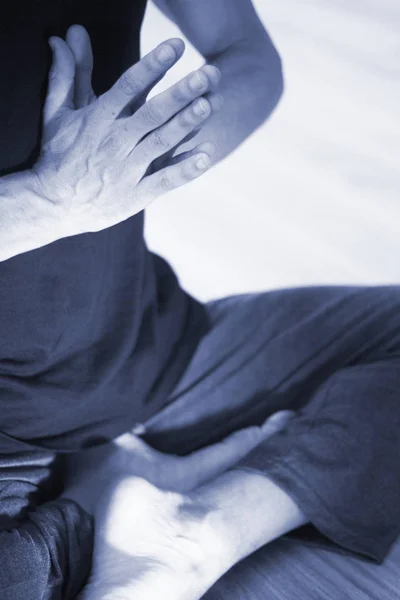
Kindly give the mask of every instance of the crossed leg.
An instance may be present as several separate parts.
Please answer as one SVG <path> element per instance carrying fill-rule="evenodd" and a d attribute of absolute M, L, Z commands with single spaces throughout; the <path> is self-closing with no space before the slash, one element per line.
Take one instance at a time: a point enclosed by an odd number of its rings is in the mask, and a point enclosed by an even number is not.
<path fill-rule="evenodd" d="M 232 431 L 248 425 L 260 424 L 269 414 L 281 409 L 294 409 L 298 414 L 287 429 L 262 445 L 238 465 L 263 473 L 294 497 L 313 524 L 292 533 L 277 544 L 301 543 L 305 554 L 311 544 L 340 553 L 347 553 L 382 562 L 400 532 L 400 468 L 397 460 L 400 441 L 400 286 L 379 287 L 336 287 L 308 288 L 235 296 L 215 301 L 208 305 L 212 323 L 211 331 L 203 339 L 186 372 L 161 413 L 147 423 L 147 433 L 142 437 L 159 450 L 183 454 L 220 439 Z M 343 556 L 330 554 L 331 560 L 344 561 Z"/>

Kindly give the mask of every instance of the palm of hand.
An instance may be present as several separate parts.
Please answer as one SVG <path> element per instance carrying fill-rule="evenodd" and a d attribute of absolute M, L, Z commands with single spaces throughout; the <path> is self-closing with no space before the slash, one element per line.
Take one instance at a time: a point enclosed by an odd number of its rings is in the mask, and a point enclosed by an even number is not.
<path fill-rule="evenodd" d="M 104 494 L 97 510 L 97 523 L 93 565 L 90 579 L 79 600 L 119 598 L 133 597 L 137 600 L 164 599 L 166 589 L 174 600 L 196 600 L 201 597 L 209 578 L 207 572 L 216 568 L 210 564 L 217 560 L 216 541 L 206 519 L 209 508 L 195 504 L 189 496 L 161 490 L 141 478 L 129 476 Z"/>
<path fill-rule="evenodd" d="M 236 432 L 221 442 L 184 457 L 164 454 L 155 450 L 131 433 L 124 434 L 109 444 L 90 449 L 71 458 L 75 463 L 74 477 L 80 478 L 88 494 L 92 494 L 91 502 L 96 508 L 95 543 L 92 574 L 80 600 L 105 600 L 131 597 L 156 600 L 165 597 L 165 588 L 175 600 L 198 600 L 215 581 L 215 572 L 220 573 L 225 569 L 220 565 L 224 552 L 214 534 L 209 520 L 213 508 L 200 505 L 189 492 L 228 469 L 262 441 L 283 428 L 293 415 L 289 410 L 274 414 L 262 427 L 252 427 Z"/>

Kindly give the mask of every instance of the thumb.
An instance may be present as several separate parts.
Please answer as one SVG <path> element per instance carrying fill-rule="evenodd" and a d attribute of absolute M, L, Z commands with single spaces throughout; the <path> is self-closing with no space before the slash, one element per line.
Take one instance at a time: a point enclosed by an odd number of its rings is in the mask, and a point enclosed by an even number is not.
<path fill-rule="evenodd" d="M 44 110 L 44 121 L 46 125 L 63 109 L 74 109 L 74 88 L 75 66 L 74 57 L 69 47 L 64 40 L 56 36 L 52 36 L 49 40 L 49 44 L 52 50 L 52 64 L 49 72 L 48 81 L 48 87 Z"/>
<path fill-rule="evenodd" d="M 90 37 L 86 29 L 80 25 L 73 25 L 68 30 L 66 36 L 66 41 L 73 53 L 76 65 L 75 80 L 75 108 L 77 109 L 85 107 L 89 105 L 97 99 L 92 88 L 93 55 Z"/>
<path fill-rule="evenodd" d="M 284 429 L 287 424 L 296 416 L 296 412 L 292 410 L 282 410 L 273 414 L 265 421 L 261 427 L 264 437 L 268 437 L 273 434 Z"/>
<path fill-rule="evenodd" d="M 190 476 L 187 481 L 189 491 L 216 477 L 235 465 L 240 460 L 246 456 L 262 442 L 266 440 L 274 434 L 284 429 L 296 413 L 289 410 L 284 410 L 276 413 L 269 417 L 261 427 L 255 426 L 248 427 L 237 431 L 231 434 L 220 442 L 197 451 L 182 459 L 185 463 L 185 469 Z"/>
<path fill-rule="evenodd" d="M 129 431 L 122 434 L 113 440 L 112 444 L 128 451 L 137 453 L 147 457 L 151 454 L 160 454 L 156 450 L 152 448 L 146 443 L 138 436 L 134 434 L 130 431 Z"/>
<path fill-rule="evenodd" d="M 221 474 L 235 464 L 257 446 L 271 434 L 271 432 L 264 433 L 260 427 L 254 426 L 234 432 L 221 441 L 217 443 L 194 452 L 188 456 L 181 458 L 184 463 L 184 467 L 189 476 L 185 482 L 189 490 L 193 489 L 205 483 Z"/>

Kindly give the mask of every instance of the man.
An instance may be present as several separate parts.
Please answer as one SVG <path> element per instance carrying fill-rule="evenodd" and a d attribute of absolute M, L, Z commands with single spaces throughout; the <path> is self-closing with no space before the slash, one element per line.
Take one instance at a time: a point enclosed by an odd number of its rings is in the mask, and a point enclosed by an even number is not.
<path fill-rule="evenodd" d="M 220 299 L 204 306 L 182 290 L 168 264 L 144 247 L 142 212 L 115 226 L 95 233 L 68 237 L 1 263 L 2 349 L 2 491 L 3 531 L 0 536 L 3 559 L 1 579 L 4 598 L 74 597 L 85 582 L 92 553 L 93 525 L 90 514 L 96 511 L 94 493 L 103 494 L 99 483 L 127 454 L 116 453 L 94 465 L 86 487 L 81 475 L 59 498 L 43 485 L 54 453 L 62 454 L 110 440 L 144 422 L 144 439 L 160 450 L 184 455 L 217 441 L 242 427 L 260 425 L 274 410 L 289 409 L 300 411 L 283 432 L 263 442 L 231 471 L 210 482 L 197 493 L 206 506 L 216 504 L 225 526 L 214 525 L 224 541 L 231 539 L 240 550 L 222 561 L 221 569 L 279 535 L 310 521 L 317 529 L 346 550 L 382 561 L 399 532 L 397 465 L 395 433 L 399 425 L 399 409 L 394 397 L 399 383 L 399 288 L 330 288 L 293 290 Z M 215 161 L 224 157 L 268 117 L 283 91 L 279 56 L 249 2 L 243 0 L 171 1 L 160 4 L 207 59 L 221 71 L 220 93 L 224 96 L 224 110 L 213 116 L 183 151 L 204 140 L 216 142 Z M 137 60 L 138 37 L 145 4 L 125 2 L 130 17 L 110 6 L 60 4 L 38 9 L 37 18 L 50 20 L 48 35 L 63 34 L 71 23 L 81 23 L 89 32 L 94 51 L 93 90 L 101 95 L 129 65 Z M 1 96 L 8 150 L 1 174 L 33 166 L 37 155 L 32 150 L 37 121 L 41 106 L 38 96 L 27 94 L 25 124 L 20 97 Z M 41 71 L 32 70 L 32 86 L 42 84 L 46 73 L 43 58 L 46 36 L 39 40 L 32 24 L 11 14 L 2 41 L 17 52 L 20 75 L 26 62 L 21 35 L 32 41 L 29 58 Z M 124 583 L 119 560 L 111 564 L 118 576 L 118 582 L 107 572 L 108 582 L 95 583 L 100 569 L 94 569 L 95 596 L 136 593 L 131 581 Z M 367 430 L 370 453 L 367 470 L 364 445 L 359 444 L 361 420 L 364 429 L 370 422 L 379 423 L 378 431 Z M 77 83 L 87 85 L 86 63 L 77 61 Z M 152 498 L 145 490 L 123 489 L 127 498 Z M 197 595 L 222 573 L 215 571 L 194 591 Z M 80 40 L 70 33 L 68 41 L 78 59 Z M 379 499 L 368 486 L 371 476 L 381 485 Z M 99 521 L 106 529 L 115 496 Z M 25 136 L 13 144 L 16 120 Z M 244 494 L 243 502 L 228 503 L 237 493 Z M 3 63 L 2 80 L 13 75 Z M 25 510 L 33 499 L 38 507 L 32 513 Z M 34 499 L 28 495 L 36 488 L 43 493 Z M 108 558 L 100 544 L 97 556 Z M 180 589 L 175 598 L 187 598 Z"/>

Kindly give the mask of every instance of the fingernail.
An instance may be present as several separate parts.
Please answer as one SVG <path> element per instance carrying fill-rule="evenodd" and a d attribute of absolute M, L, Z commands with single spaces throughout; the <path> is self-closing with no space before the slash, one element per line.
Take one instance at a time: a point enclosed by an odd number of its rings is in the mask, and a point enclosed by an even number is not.
<path fill-rule="evenodd" d="M 279 421 L 284 420 L 291 418 L 295 416 L 295 412 L 290 410 L 281 410 L 271 415 L 268 420 L 271 422 Z"/>
<path fill-rule="evenodd" d="M 146 429 L 145 425 L 141 423 L 137 423 L 131 430 L 131 433 L 137 436 L 144 435 L 142 434 L 146 433 Z"/>
<path fill-rule="evenodd" d="M 205 154 L 202 154 L 201 156 L 200 154 L 196 161 L 196 167 L 200 170 L 204 170 L 208 168 L 211 164 L 209 157 Z"/>
<path fill-rule="evenodd" d="M 189 82 L 189 84 L 190 88 L 194 91 L 199 91 L 204 88 L 205 88 L 208 82 L 207 78 L 204 73 L 198 72 L 196 74 L 192 76 Z"/>
<path fill-rule="evenodd" d="M 165 63 L 171 62 L 175 59 L 176 55 L 174 49 L 169 45 L 165 45 L 160 48 L 157 53 L 157 58 L 158 58 L 160 62 Z"/>
<path fill-rule="evenodd" d="M 209 108 L 209 102 L 202 98 L 199 98 L 193 105 L 193 111 L 196 115 L 201 116 L 208 112 Z"/>

